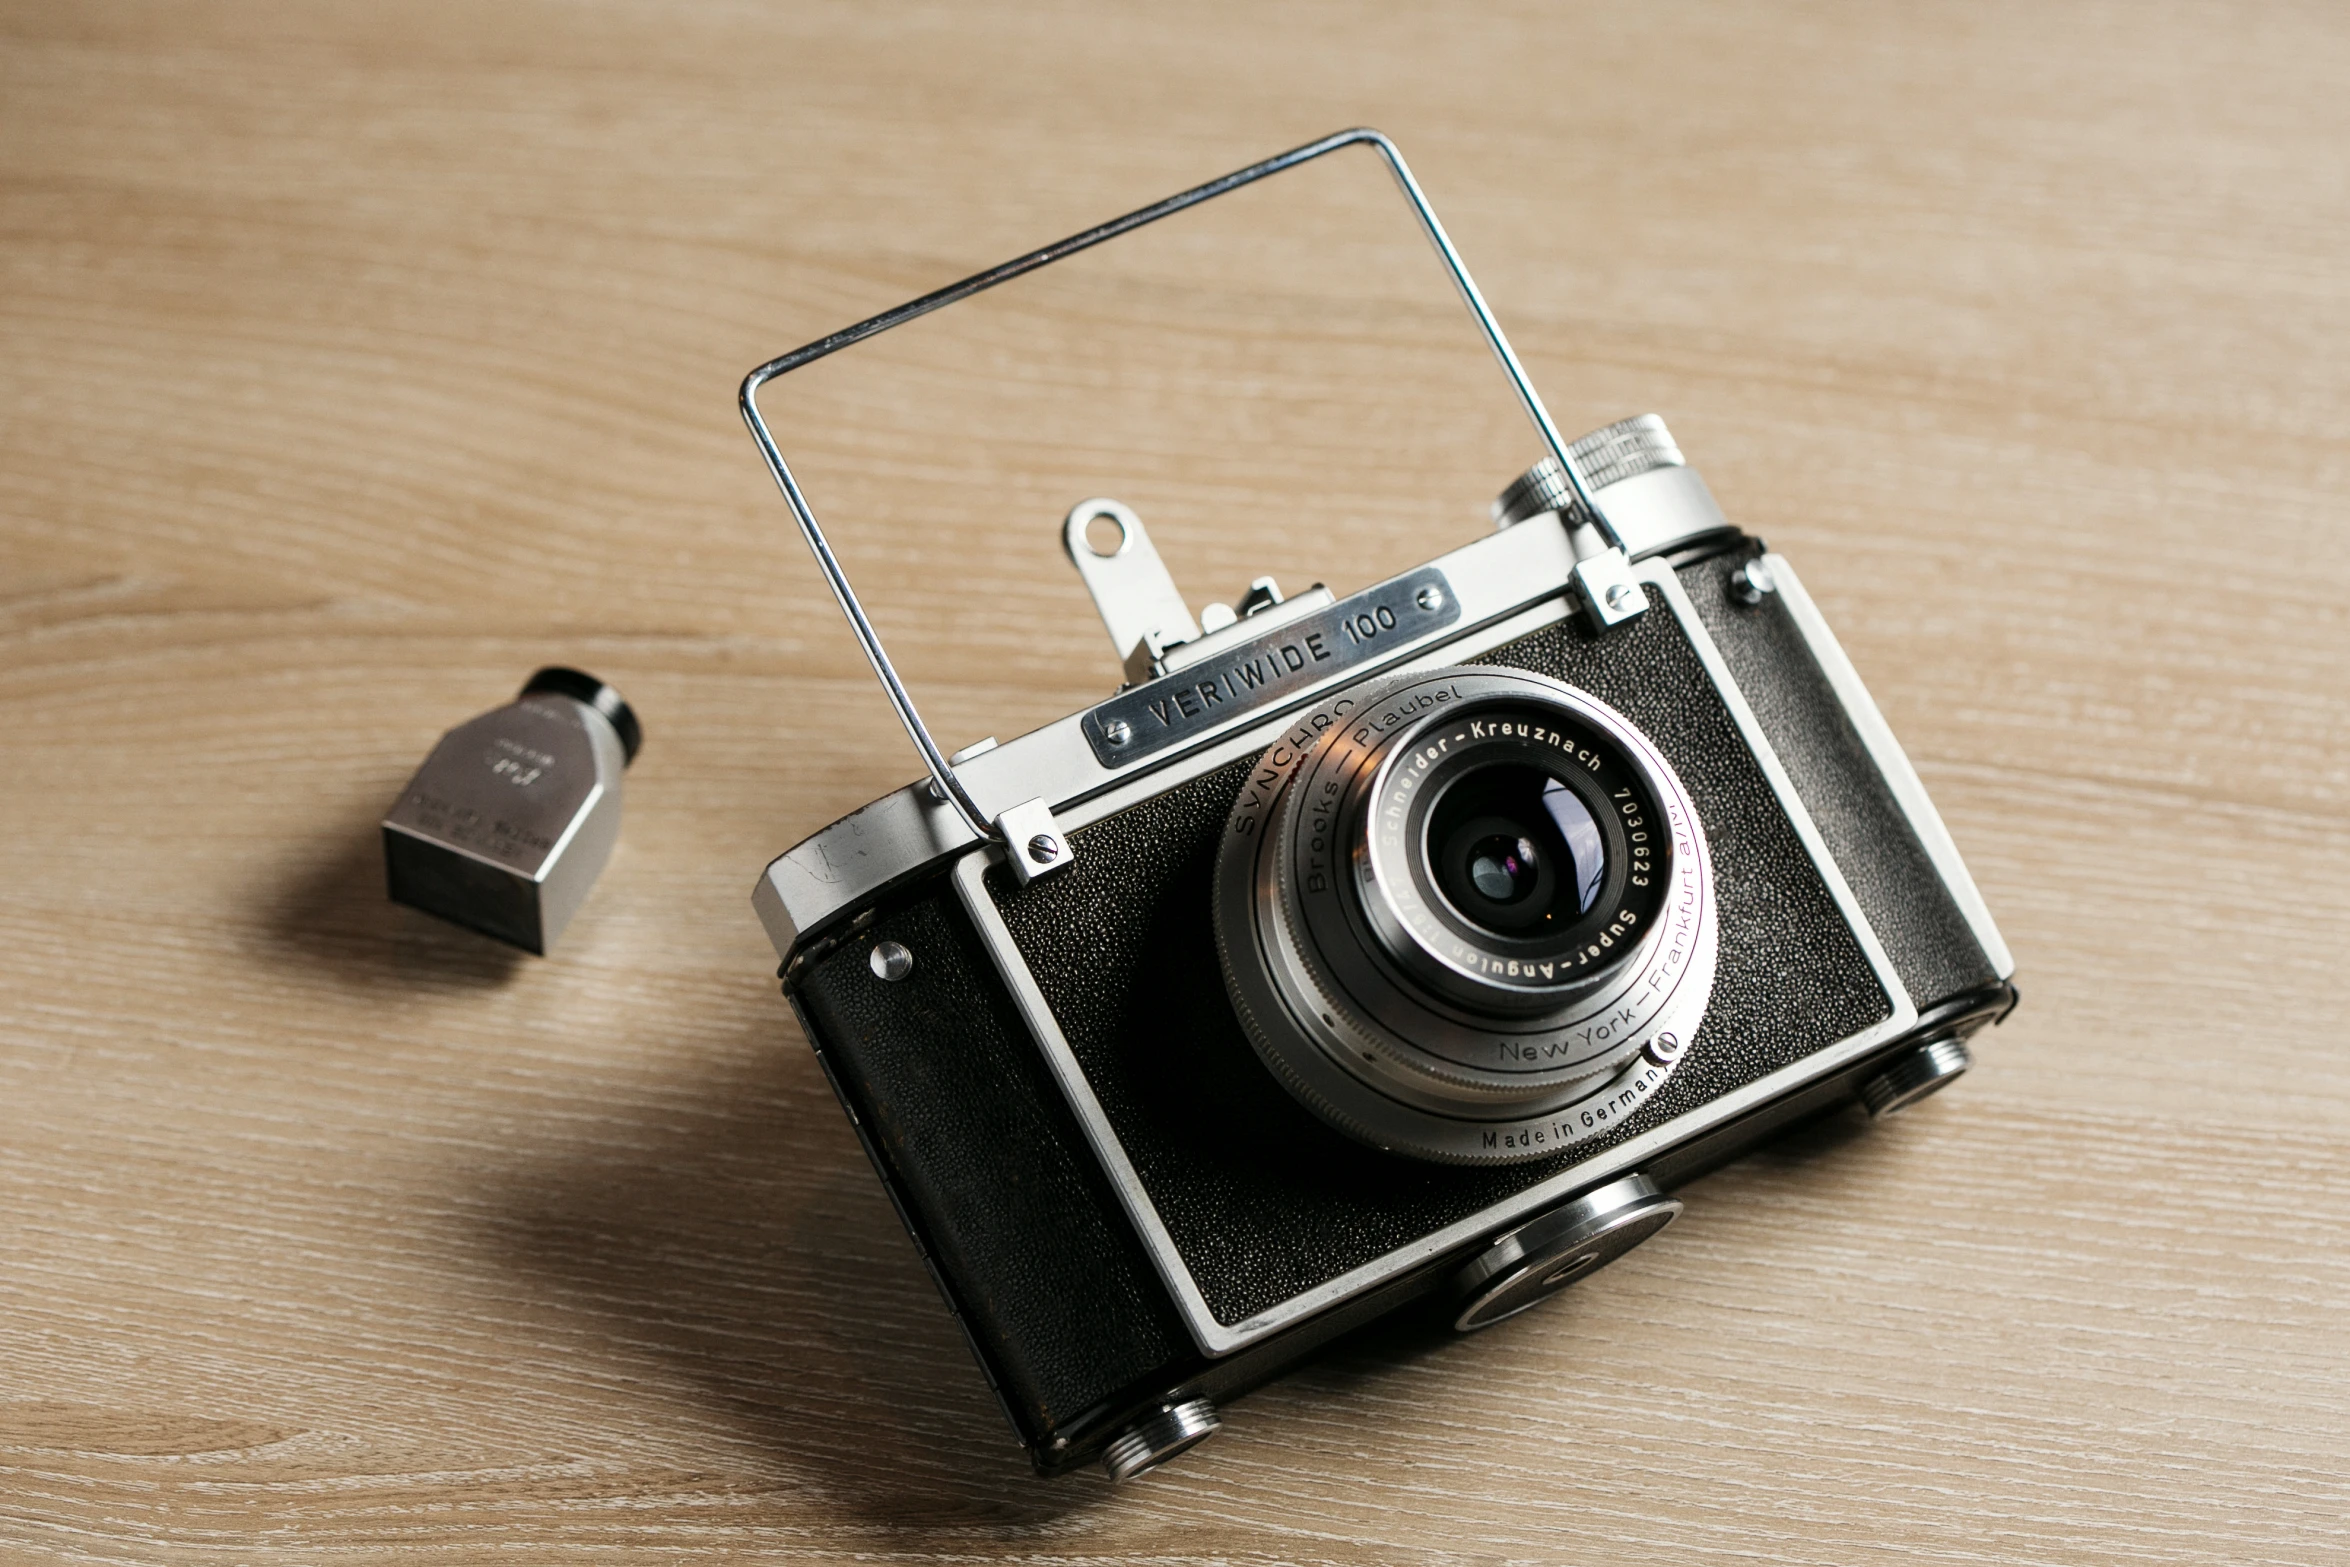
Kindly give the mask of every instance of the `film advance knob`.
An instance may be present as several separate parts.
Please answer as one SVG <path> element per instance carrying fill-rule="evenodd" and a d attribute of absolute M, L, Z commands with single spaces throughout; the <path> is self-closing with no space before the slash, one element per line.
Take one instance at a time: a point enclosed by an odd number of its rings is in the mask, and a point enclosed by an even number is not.
<path fill-rule="evenodd" d="M 1590 488 L 1597 490 L 1660 468 L 1685 466 L 1685 460 L 1659 415 L 1645 414 L 1606 426 L 1571 443 L 1568 449 Z M 1562 512 L 1572 522 L 1585 520 L 1557 460 L 1546 455 L 1503 490 L 1491 507 L 1496 528 L 1505 528 L 1547 512 Z"/>
<path fill-rule="evenodd" d="M 1459 1311 L 1454 1327 L 1465 1332 L 1483 1328 L 1526 1309 L 1608 1263 L 1656 1233 L 1682 1212 L 1682 1202 L 1664 1194 L 1647 1177 L 1636 1174 L 1621 1178 L 1547 1212 L 1496 1239 L 1455 1277 Z"/>

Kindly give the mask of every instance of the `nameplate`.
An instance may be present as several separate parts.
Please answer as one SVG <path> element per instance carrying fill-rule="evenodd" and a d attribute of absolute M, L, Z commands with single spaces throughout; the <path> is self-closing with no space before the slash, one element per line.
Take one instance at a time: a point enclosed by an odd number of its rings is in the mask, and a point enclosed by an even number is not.
<path fill-rule="evenodd" d="M 1440 569 L 1426 566 L 1254 637 L 1239 641 L 1198 662 L 1127 691 L 1086 713 L 1081 727 L 1099 762 L 1117 768 L 1186 742 L 1245 714 L 1289 701 L 1356 667 L 1382 660 L 1458 622 L 1460 611 L 1455 595 Z"/>

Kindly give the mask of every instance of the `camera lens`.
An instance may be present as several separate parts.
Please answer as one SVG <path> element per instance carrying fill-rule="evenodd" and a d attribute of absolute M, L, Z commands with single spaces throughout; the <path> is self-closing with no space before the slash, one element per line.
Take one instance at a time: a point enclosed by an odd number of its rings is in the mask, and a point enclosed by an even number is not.
<path fill-rule="evenodd" d="M 1656 746 L 1598 699 L 1530 671 L 1461 668 L 1416 674 L 1337 697 L 1265 755 L 1241 793 L 1218 861 L 1216 914 L 1220 956 L 1252 1041 L 1275 1071 L 1325 1117 L 1378 1145 L 1475 1163 L 1533 1157 L 1610 1125 L 1668 1074 L 1702 1011 L 1714 963 L 1709 869 L 1691 803 Z M 1612 1107 L 1564 1117 L 1563 1107 L 1606 1092 Z"/>
<path fill-rule="evenodd" d="M 1350 819 L 1331 824 L 1355 849 L 1348 926 L 1370 933 L 1377 956 L 1411 985 L 1478 1018 L 1521 1018 L 1554 1012 L 1572 996 L 1602 983 L 1640 949 L 1662 910 L 1670 859 L 1655 785 L 1622 739 L 1564 704 L 1521 699 L 1468 704 L 1437 716 L 1420 744 L 1395 738 L 1341 795 L 1354 803 Z M 1317 943 L 1327 950 L 1346 944 L 1333 903 L 1307 898 L 1304 906 Z"/>
<path fill-rule="evenodd" d="M 1604 835 L 1588 801 L 1565 779 L 1542 767 L 1504 763 L 1476 769 L 1452 780 L 1429 814 L 1427 840 L 1430 875 L 1445 900 L 1465 922 L 1511 936 L 1561 928 L 1588 913 L 1599 895 L 1607 867 Z"/>
<path fill-rule="evenodd" d="M 1351 754 L 1297 815 L 1284 817 L 1306 961 L 1329 965 L 1345 990 L 1366 996 L 1408 991 L 1420 998 L 1385 1007 L 1401 1032 L 1424 1002 L 1452 1010 L 1462 1022 L 1526 1027 L 1528 1020 L 1571 1010 L 1643 950 L 1664 909 L 1673 856 L 1658 790 L 1637 738 L 1521 675 L 1493 675 L 1441 702 L 1373 716 L 1339 746 Z"/>
<path fill-rule="evenodd" d="M 1494 904 L 1515 904 L 1533 892 L 1537 881 L 1537 848 L 1529 839 L 1501 834 L 1482 839 L 1470 853 L 1467 876 L 1477 895 Z"/>

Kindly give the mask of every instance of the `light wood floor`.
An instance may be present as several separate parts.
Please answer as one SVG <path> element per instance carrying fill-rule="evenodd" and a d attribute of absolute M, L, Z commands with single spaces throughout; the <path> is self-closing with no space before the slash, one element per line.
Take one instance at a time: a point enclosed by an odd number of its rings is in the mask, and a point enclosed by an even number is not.
<path fill-rule="evenodd" d="M 782 5 L 148 5 L 0 3 L 0 1557 L 11 1563 L 879 1561 L 2317 1563 L 2350 1552 L 2350 12 L 2329 5 L 921 7 Z M 1398 137 L 1569 432 L 1657 409 L 1733 515 L 1796 559 L 1941 805 L 2017 955 L 2026 1002 L 1962 1086 L 1897 1125 L 1816 1136 L 1700 1183 L 1672 1231 L 1546 1310 L 1425 1354 L 1342 1353 L 1236 1406 L 1220 1439 L 1135 1487 L 1032 1480 L 788 1015 L 746 895 L 766 858 L 915 769 L 730 405 L 753 362 L 966 271 L 1326 130 L 1361 121 Z M 1197 601 L 1262 571 L 1353 584 L 1476 534 L 1484 496 L 1534 453 L 1522 427 L 1467 412 L 1495 383 L 1407 229 L 1360 163 L 855 368 L 811 394 L 790 434 L 945 739 L 1014 733 L 1105 691 L 1115 672 L 1051 532 L 1070 501 L 1107 489 L 1141 505 Z M 558 660 L 616 682 L 646 719 L 619 854 L 552 960 L 524 960 L 384 902 L 373 825 L 436 736 Z M 1282 379 L 1316 353 L 1359 417 Z"/>

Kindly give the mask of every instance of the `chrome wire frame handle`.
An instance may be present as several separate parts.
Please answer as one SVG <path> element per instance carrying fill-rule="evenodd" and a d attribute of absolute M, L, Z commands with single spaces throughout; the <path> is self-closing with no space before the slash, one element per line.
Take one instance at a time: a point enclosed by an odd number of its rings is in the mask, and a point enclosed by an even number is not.
<path fill-rule="evenodd" d="M 1622 545 L 1526 373 L 1398 149 L 1383 133 L 1365 127 L 1342 131 L 1243 168 L 988 269 L 831 334 L 760 365 L 744 379 L 739 407 L 838 603 L 942 795 L 981 840 L 1001 836 L 964 787 L 921 718 L 774 439 L 757 403 L 758 392 L 771 380 L 887 330 L 1153 222 L 1347 147 L 1364 144 L 1378 152 L 1410 205 L 1551 456 L 1558 463 L 1574 495 L 1611 545 Z"/>

